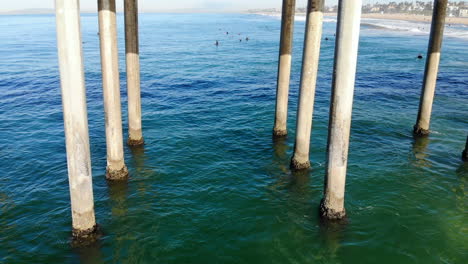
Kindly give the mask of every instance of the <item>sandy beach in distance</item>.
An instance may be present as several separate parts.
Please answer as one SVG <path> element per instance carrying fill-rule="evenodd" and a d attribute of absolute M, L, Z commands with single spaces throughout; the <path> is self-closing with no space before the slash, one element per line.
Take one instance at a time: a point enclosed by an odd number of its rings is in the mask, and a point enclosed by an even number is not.
<path fill-rule="evenodd" d="M 428 16 L 421 15 L 403 14 L 363 14 L 362 17 L 365 18 L 385 19 L 402 20 L 410 21 L 423 22 L 430 22 L 432 17 Z M 446 24 L 459 24 L 468 25 L 468 18 L 454 17 L 447 17 L 446 20 Z"/>
<path fill-rule="evenodd" d="M 362 14 L 362 18 L 384 19 L 401 20 L 409 21 L 422 22 L 430 22 L 431 20 L 431 16 L 418 15 L 412 14 L 386 14 L 372 13 L 368 13 L 366 14 Z M 446 24 L 459 24 L 468 25 L 468 18 L 454 17 L 447 17 L 446 20 Z M 336 13 L 326 13 L 323 15 L 328 16 L 336 16 Z"/>

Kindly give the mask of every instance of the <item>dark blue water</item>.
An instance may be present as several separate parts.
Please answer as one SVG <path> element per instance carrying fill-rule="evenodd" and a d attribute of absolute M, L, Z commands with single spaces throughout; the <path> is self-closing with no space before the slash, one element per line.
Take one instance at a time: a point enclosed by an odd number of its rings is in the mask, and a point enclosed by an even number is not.
<path fill-rule="evenodd" d="M 299 85 L 304 21 L 297 21 L 296 27 L 289 115 L 289 139 L 274 144 L 270 136 L 273 126 L 280 20 L 257 15 L 157 14 L 142 14 L 140 19 L 143 121 L 146 144 L 143 150 L 125 147 L 125 158 L 130 171 L 129 183 L 110 184 L 105 181 L 106 153 L 97 21 L 96 15 L 83 15 L 82 23 L 96 215 L 104 233 L 99 242 L 86 248 L 72 248 L 70 244 L 71 220 L 58 68 L 57 63 L 54 16 L 0 16 L 0 263 L 342 263 L 464 263 L 468 257 L 468 166 L 460 161 L 468 130 L 468 45 L 465 39 L 450 37 L 445 39 L 432 120 L 432 134 L 426 139 L 414 140 L 411 132 L 416 118 L 424 65 L 416 56 L 427 49 L 428 35 L 363 26 L 357 75 L 345 205 L 350 219 L 346 225 L 327 225 L 320 222 L 317 211 L 322 195 L 334 42 L 335 23 L 326 21 L 322 46 L 311 147 L 312 171 L 299 174 L 291 173 L 288 165 L 293 148 L 297 95 Z M 123 17 L 119 16 L 119 42 L 124 128 L 127 128 L 123 29 Z M 238 41 L 248 36 L 250 41 Z"/>

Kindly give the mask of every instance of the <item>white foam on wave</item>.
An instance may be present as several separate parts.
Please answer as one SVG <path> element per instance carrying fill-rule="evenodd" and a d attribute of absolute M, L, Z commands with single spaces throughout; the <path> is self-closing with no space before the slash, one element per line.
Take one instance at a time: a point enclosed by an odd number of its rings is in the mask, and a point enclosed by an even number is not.
<path fill-rule="evenodd" d="M 430 26 L 431 26 L 429 22 L 421 22 L 400 20 L 382 19 L 367 18 L 363 18 L 361 22 L 362 26 L 367 26 L 366 30 L 381 30 L 398 31 L 402 33 L 417 35 L 428 35 L 430 31 Z M 468 25 L 447 25 L 443 34 L 448 37 L 452 37 L 460 39 L 468 40 Z M 281 20 L 281 13 L 258 13 L 256 14 L 275 18 Z M 326 23 L 336 23 L 337 19 L 333 17 L 324 17 L 323 22 Z M 295 21 L 306 21 L 306 16 L 302 14 L 295 16 Z"/>
<path fill-rule="evenodd" d="M 415 22 L 399 20 L 376 19 L 363 18 L 361 22 L 363 26 L 364 25 L 370 26 L 379 29 L 385 29 L 397 31 L 419 32 L 422 33 L 429 33 L 430 27 L 430 23 L 420 22 Z"/>
<path fill-rule="evenodd" d="M 295 17 L 295 21 L 306 21 L 306 16 L 304 15 L 296 15 Z"/>
<path fill-rule="evenodd" d="M 363 26 L 369 26 L 369 30 L 388 30 L 395 31 L 406 32 L 410 34 L 423 35 L 428 35 L 430 32 L 431 23 L 427 22 L 420 22 L 399 20 L 377 19 L 363 18 L 361 22 Z M 447 25 L 444 31 L 444 35 L 448 37 L 452 37 L 457 38 L 468 40 L 468 27 L 464 25 Z"/>
<path fill-rule="evenodd" d="M 323 22 L 330 23 L 331 22 L 332 23 L 336 23 L 337 21 L 337 19 L 335 18 L 330 18 L 324 17 Z"/>

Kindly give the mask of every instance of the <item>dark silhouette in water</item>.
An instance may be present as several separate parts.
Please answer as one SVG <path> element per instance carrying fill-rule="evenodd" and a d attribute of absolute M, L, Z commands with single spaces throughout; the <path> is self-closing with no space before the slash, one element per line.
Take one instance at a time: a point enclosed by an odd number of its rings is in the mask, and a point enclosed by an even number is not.
<path fill-rule="evenodd" d="M 462 153 L 462 160 L 468 162 L 468 136 L 467 139 L 464 151 Z"/>
<path fill-rule="evenodd" d="M 229 35 L 229 32 L 226 32 L 226 35 Z"/>
<path fill-rule="evenodd" d="M 245 37 L 247 38 L 244 40 L 249 41 L 249 37 Z"/>
<path fill-rule="evenodd" d="M 417 58 L 419 59 L 423 59 L 423 58 L 422 54 L 418 54 Z"/>
<path fill-rule="evenodd" d="M 242 42 L 242 39 L 239 39 L 239 42 Z"/>
<path fill-rule="evenodd" d="M 215 45 L 218 46 L 219 46 L 219 44 L 218 40 L 216 40 Z"/>
<path fill-rule="evenodd" d="M 327 41 L 330 39 L 327 37 L 324 39 Z"/>

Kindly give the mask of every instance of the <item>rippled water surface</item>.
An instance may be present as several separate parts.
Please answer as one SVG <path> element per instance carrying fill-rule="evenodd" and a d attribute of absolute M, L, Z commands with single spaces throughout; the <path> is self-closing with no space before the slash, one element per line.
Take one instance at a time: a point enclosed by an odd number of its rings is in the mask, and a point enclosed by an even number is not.
<path fill-rule="evenodd" d="M 96 216 L 104 234 L 98 243 L 86 248 L 71 248 L 70 243 L 71 218 L 56 49 L 54 16 L 0 16 L 0 262 L 9 263 L 362 263 L 464 263 L 468 257 L 468 165 L 461 162 L 460 158 L 468 131 L 468 46 L 466 40 L 449 37 L 445 39 L 432 122 L 433 133 L 426 139 L 414 140 L 411 133 L 416 117 L 424 64 L 415 56 L 426 51 L 428 36 L 420 33 L 389 31 L 363 24 L 357 75 L 346 193 L 347 225 L 331 225 L 319 222 L 317 211 L 322 194 L 334 43 L 335 22 L 325 22 L 322 49 L 313 126 L 311 152 L 312 170 L 305 173 L 291 173 L 288 165 L 293 150 L 297 96 L 300 74 L 304 21 L 296 23 L 289 115 L 289 139 L 272 143 L 271 132 L 273 124 L 280 21 L 276 18 L 255 15 L 159 14 L 142 14 L 140 18 L 143 121 L 146 144 L 143 150 L 125 147 L 125 158 L 130 171 L 129 183 L 110 184 L 105 181 L 106 155 L 97 23 L 96 15 L 83 15 L 82 20 Z M 124 128 L 127 128 L 123 33 L 123 17 L 119 15 L 119 42 Z M 212 45 L 219 39 L 220 47 Z M 238 41 L 248 36 L 250 41 Z"/>

